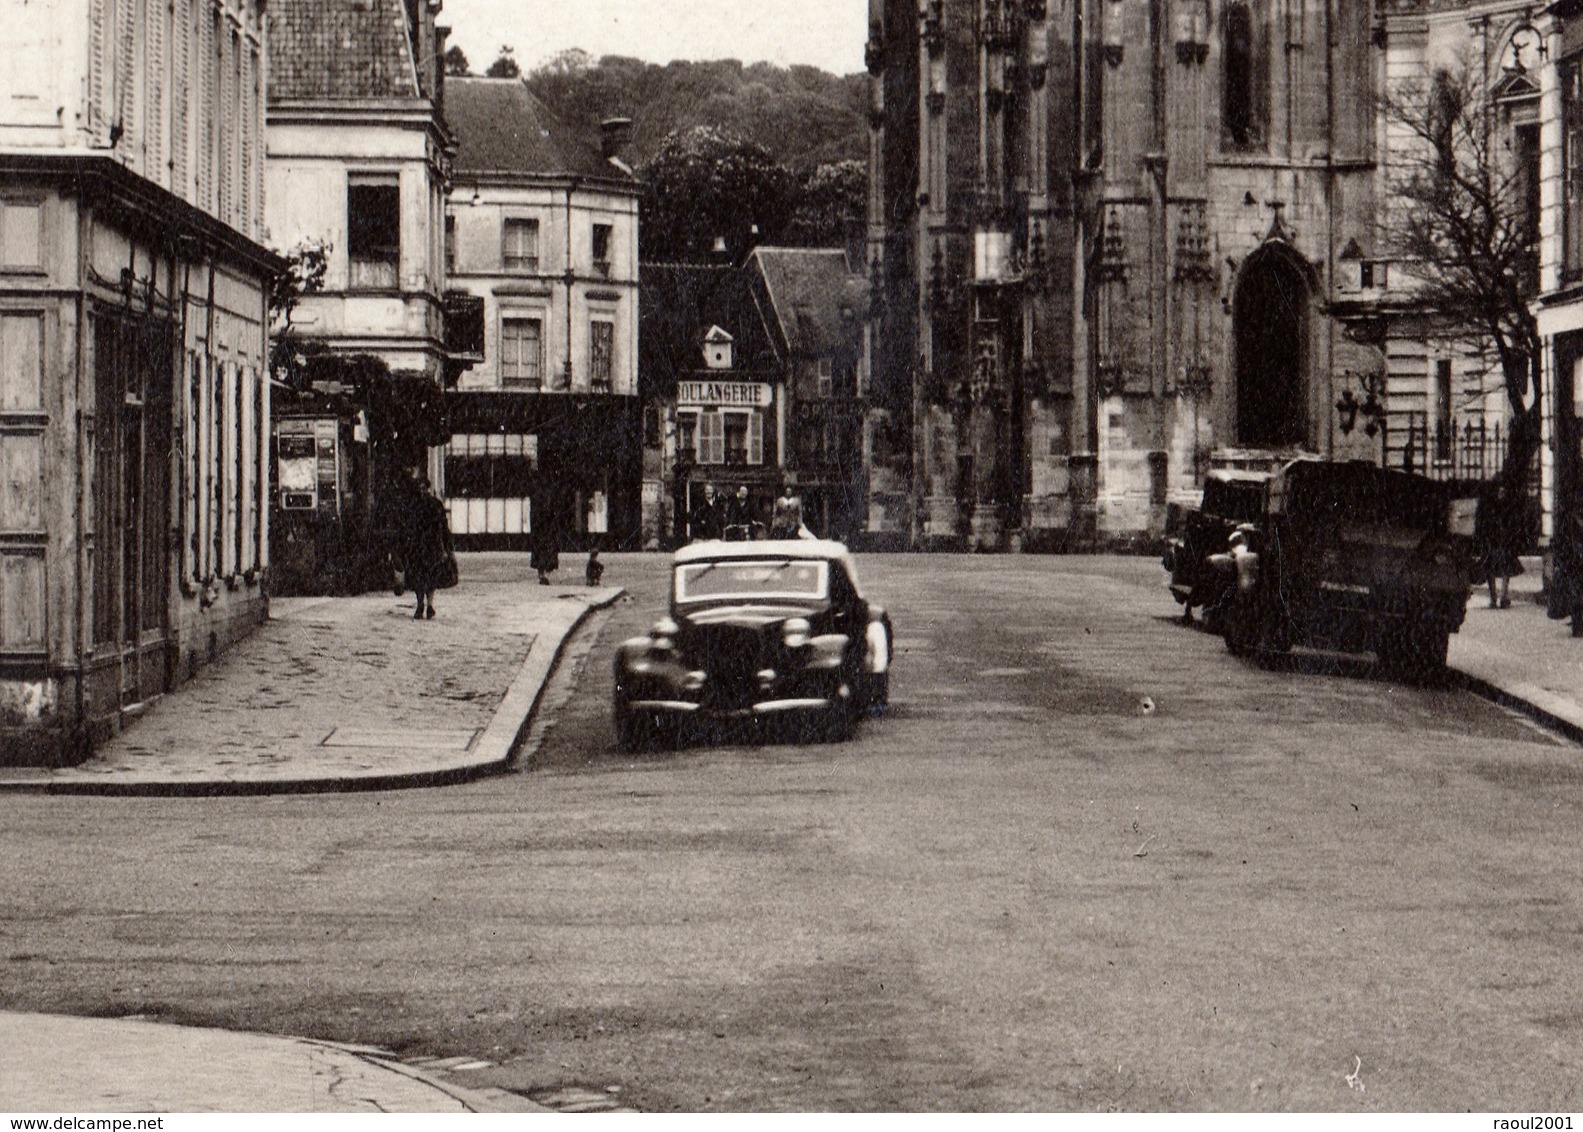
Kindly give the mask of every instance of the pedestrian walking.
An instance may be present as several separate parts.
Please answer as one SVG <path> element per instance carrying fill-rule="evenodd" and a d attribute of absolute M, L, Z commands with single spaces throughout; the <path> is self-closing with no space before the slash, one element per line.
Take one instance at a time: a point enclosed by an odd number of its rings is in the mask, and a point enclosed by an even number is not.
<path fill-rule="evenodd" d="M 402 531 L 400 557 L 406 585 L 414 591 L 416 601 L 413 619 L 434 619 L 433 591 L 456 584 L 454 551 L 444 503 L 435 495 L 428 477 L 420 475 L 414 481 L 415 491 L 410 501 Z"/>
<path fill-rule="evenodd" d="M 555 521 L 546 515 L 542 521 L 533 523 L 533 540 L 530 559 L 530 563 L 537 573 L 539 585 L 550 585 L 549 575 L 559 569 L 559 547 Z"/>
<path fill-rule="evenodd" d="M 1497 488 L 1481 493 L 1475 526 L 1479 565 L 1488 589 L 1490 609 L 1510 609 L 1510 579 L 1525 572 L 1520 560 L 1520 552 L 1526 541 L 1522 514 Z"/>
<path fill-rule="evenodd" d="M 585 580 L 587 585 L 591 587 L 601 585 L 605 566 L 599 560 L 599 553 L 598 549 L 591 549 L 585 569 Z"/>

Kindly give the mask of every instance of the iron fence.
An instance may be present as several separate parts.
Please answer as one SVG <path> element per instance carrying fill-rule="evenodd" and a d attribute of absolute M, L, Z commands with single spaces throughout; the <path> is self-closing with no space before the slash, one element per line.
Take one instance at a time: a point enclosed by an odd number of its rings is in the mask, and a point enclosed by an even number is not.
<path fill-rule="evenodd" d="M 1500 471 L 1510 445 L 1509 430 L 1500 422 L 1488 423 L 1481 418 L 1449 427 L 1442 421 L 1429 422 L 1427 412 L 1413 411 L 1407 414 L 1408 429 L 1399 449 L 1392 453 L 1396 466 L 1437 480 L 1492 481 Z M 1537 491 L 1538 465 L 1537 452 L 1531 474 L 1533 489 Z"/>

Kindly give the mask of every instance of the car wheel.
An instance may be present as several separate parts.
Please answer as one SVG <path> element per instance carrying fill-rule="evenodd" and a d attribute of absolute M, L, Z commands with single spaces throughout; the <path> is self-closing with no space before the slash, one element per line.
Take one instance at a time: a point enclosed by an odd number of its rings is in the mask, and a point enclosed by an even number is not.
<path fill-rule="evenodd" d="M 823 737 L 826 742 L 839 743 L 849 740 L 855 734 L 857 711 L 850 685 L 846 685 L 849 694 L 844 695 L 837 693 L 831 696 L 824 715 L 823 726 Z"/>
<path fill-rule="evenodd" d="M 627 697 L 618 686 L 613 702 L 613 719 L 618 745 L 624 752 L 633 753 L 651 750 L 657 746 L 665 733 L 662 721 L 653 713 L 631 707 Z"/>
<path fill-rule="evenodd" d="M 1284 653 L 1291 648 L 1290 633 L 1279 614 L 1256 600 L 1233 601 L 1219 618 L 1227 648 L 1234 656 L 1243 657 L 1259 652 Z"/>
<path fill-rule="evenodd" d="M 626 704 L 623 698 L 618 697 L 613 708 L 613 716 L 618 744 L 623 751 L 632 753 L 645 749 L 649 741 L 646 723 L 635 710 Z"/>
<path fill-rule="evenodd" d="M 861 671 L 853 687 L 858 711 L 865 713 L 884 708 L 889 702 L 889 668 L 893 653 L 890 635 L 881 623 L 875 623 L 870 627 Z M 882 648 L 885 654 L 882 659 L 878 654 Z"/>
<path fill-rule="evenodd" d="M 1216 618 L 1228 651 L 1235 657 L 1244 657 L 1250 655 L 1256 645 L 1256 635 L 1253 623 L 1253 612 L 1245 603 L 1233 602 L 1227 607 L 1221 607 Z"/>
<path fill-rule="evenodd" d="M 1449 632 L 1443 628 L 1431 625 L 1414 625 L 1389 631 L 1378 643 L 1377 652 L 1381 668 L 1389 674 L 1407 680 L 1427 683 L 1442 680 L 1446 672 L 1449 644 Z"/>

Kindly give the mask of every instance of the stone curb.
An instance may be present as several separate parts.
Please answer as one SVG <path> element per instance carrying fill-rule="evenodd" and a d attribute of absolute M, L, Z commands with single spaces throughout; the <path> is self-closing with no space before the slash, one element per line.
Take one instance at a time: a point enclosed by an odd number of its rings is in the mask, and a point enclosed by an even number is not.
<path fill-rule="evenodd" d="M 266 779 L 216 779 L 201 781 L 100 781 L 35 779 L 0 780 L 0 794 L 96 795 L 111 796 L 232 796 L 386 790 L 453 785 L 510 770 L 512 752 L 534 719 L 547 678 L 563 654 L 567 641 L 592 613 L 609 607 L 626 594 L 624 587 L 612 587 L 579 603 L 583 608 L 567 624 L 551 648 L 533 647 L 465 761 L 445 766 L 378 774 Z"/>
<path fill-rule="evenodd" d="M 314 1045 L 353 1057 L 379 1069 L 411 1079 L 450 1097 L 471 1111 L 478 1113 L 555 1113 L 554 1109 L 539 1104 L 526 1097 L 500 1089 L 481 1090 L 464 1087 L 433 1072 L 402 1061 L 389 1051 L 372 1047 L 313 1039 L 296 1039 L 304 1044 Z M 611 603 L 605 602 L 598 605 L 590 604 L 588 609 L 602 608 Z"/>

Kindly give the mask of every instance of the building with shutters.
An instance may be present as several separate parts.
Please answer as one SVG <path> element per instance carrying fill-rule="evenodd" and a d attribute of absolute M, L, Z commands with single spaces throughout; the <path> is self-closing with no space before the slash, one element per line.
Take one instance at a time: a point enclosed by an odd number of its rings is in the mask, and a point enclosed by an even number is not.
<path fill-rule="evenodd" d="M 642 268 L 643 524 L 645 545 L 678 544 L 715 533 L 726 518 L 769 528 L 776 499 L 785 493 L 801 498 L 803 522 L 816 534 L 873 546 L 872 533 L 889 530 L 871 495 L 872 425 L 864 346 L 869 299 L 868 280 L 853 270 L 844 249 L 760 246 L 751 250 L 741 264 L 644 264 Z"/>
<path fill-rule="evenodd" d="M 264 4 L 256 0 L 60 0 L 10 6 L 0 57 L 0 509 L 0 763 L 71 761 L 259 623 L 266 613 L 268 384 L 265 369 L 268 281 L 281 265 L 262 245 L 265 61 Z"/>
<path fill-rule="evenodd" d="M 386 510 L 418 471 L 439 482 L 438 446 L 445 439 L 444 390 L 476 355 L 447 339 L 444 249 L 444 203 L 454 149 L 444 117 L 444 29 L 437 27 L 438 0 L 273 0 L 269 7 L 270 53 L 266 219 L 272 244 L 286 252 L 307 246 L 326 250 L 323 288 L 300 299 L 290 322 L 301 363 L 282 366 L 277 431 L 288 452 L 276 465 L 274 548 L 280 592 L 353 592 L 388 584 L 387 536 L 394 519 Z"/>
<path fill-rule="evenodd" d="M 1261 464 L 1298 452 L 1370 456 L 1372 440 L 1338 430 L 1335 405 L 1350 375 L 1376 371 L 1381 358 L 1374 343 L 1356 341 L 1332 311 L 1341 294 L 1343 251 L 1369 245 L 1378 194 L 1376 90 L 1383 64 L 1373 4 L 1337 0 L 1301 5 L 1249 0 L 870 0 L 871 172 L 867 271 L 878 294 L 871 341 L 874 395 L 896 406 L 908 401 L 913 538 L 918 545 L 1057 548 L 1123 545 L 1161 535 L 1173 504 L 1191 503 L 1211 466 Z"/>
<path fill-rule="evenodd" d="M 444 221 L 449 286 L 481 303 L 482 359 L 461 377 L 449 401 L 449 429 L 439 487 L 448 504 L 456 542 L 463 547 L 526 547 L 548 524 L 565 550 L 640 546 L 641 435 L 638 390 L 638 183 L 619 155 L 628 123 L 612 119 L 599 138 L 582 138 L 565 129 L 518 79 L 451 78 L 446 111 L 458 141 L 453 184 Z"/>

